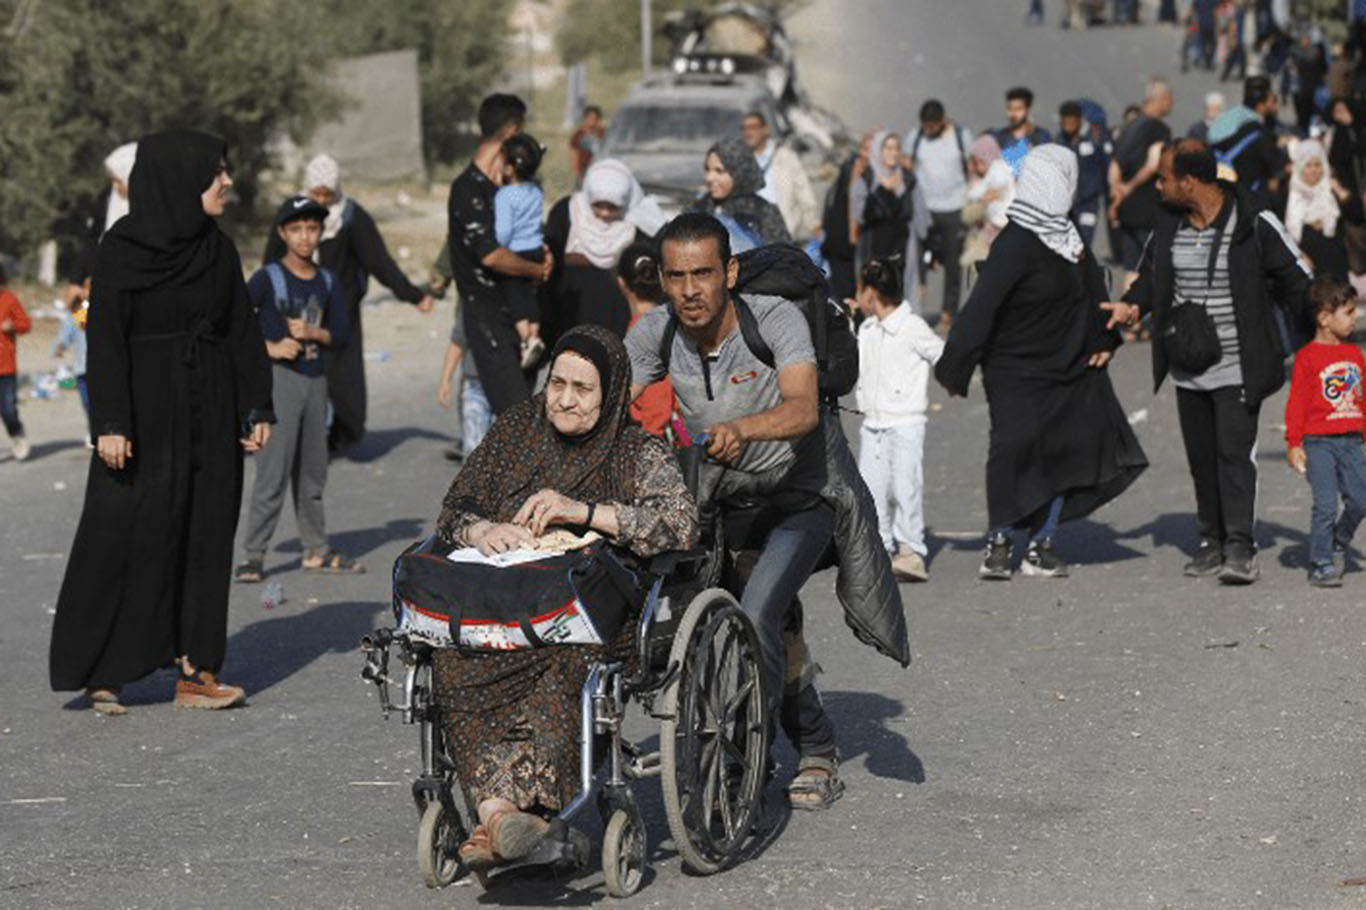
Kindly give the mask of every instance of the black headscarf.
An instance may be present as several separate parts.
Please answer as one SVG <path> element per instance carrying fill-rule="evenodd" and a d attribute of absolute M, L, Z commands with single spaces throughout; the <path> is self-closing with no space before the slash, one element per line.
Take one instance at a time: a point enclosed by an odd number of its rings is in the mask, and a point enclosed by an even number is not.
<path fill-rule="evenodd" d="M 215 136 L 188 130 L 170 130 L 145 136 L 138 142 L 138 156 L 129 180 L 130 212 L 107 231 L 100 244 L 98 275 L 112 286 L 128 290 L 143 290 L 167 284 L 185 284 L 200 276 L 218 260 L 222 235 L 213 219 L 203 211 L 201 197 L 226 159 L 226 144 Z"/>
<path fill-rule="evenodd" d="M 706 193 L 692 206 L 693 210 L 715 214 L 719 211 L 733 217 L 759 236 L 763 244 L 790 242 L 791 238 L 778 208 L 757 194 L 765 183 L 765 177 L 752 150 L 741 139 L 732 137 L 718 142 L 709 149 L 708 156 L 715 154 L 732 178 L 732 191 L 725 199 L 716 200 Z"/>

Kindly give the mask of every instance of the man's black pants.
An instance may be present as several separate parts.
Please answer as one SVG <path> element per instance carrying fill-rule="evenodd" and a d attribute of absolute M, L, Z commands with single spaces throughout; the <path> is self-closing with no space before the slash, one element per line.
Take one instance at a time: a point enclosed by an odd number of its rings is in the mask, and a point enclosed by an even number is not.
<path fill-rule="evenodd" d="M 1198 529 L 1202 540 L 1221 546 L 1252 549 L 1257 483 L 1256 453 L 1259 407 L 1246 405 L 1241 387 L 1224 387 L 1210 392 L 1177 388 L 1178 415 L 1196 495 Z"/>
<path fill-rule="evenodd" d="M 530 388 L 520 365 L 521 356 L 520 339 L 514 327 L 500 320 L 487 318 L 471 310 L 466 321 L 466 338 L 469 354 L 473 356 L 480 382 L 495 417 L 512 406 L 530 397 Z"/>
<path fill-rule="evenodd" d="M 942 311 L 950 316 L 956 315 L 960 304 L 962 268 L 960 262 L 962 254 L 966 230 L 963 223 L 961 210 L 943 212 L 930 212 L 933 253 L 944 271 L 944 283 Z M 906 296 L 910 299 L 912 291 L 908 288 Z"/>

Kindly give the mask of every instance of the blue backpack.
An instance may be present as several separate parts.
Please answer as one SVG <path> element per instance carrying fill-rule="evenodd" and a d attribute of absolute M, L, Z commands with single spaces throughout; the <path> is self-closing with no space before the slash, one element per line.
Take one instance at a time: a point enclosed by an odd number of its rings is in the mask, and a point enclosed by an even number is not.
<path fill-rule="evenodd" d="M 290 305 L 285 270 L 278 260 L 269 263 L 264 267 L 272 287 L 276 307 L 282 316 L 289 318 L 293 315 L 290 311 Z M 331 271 L 320 266 L 319 273 L 323 278 L 327 293 L 330 298 L 334 285 L 334 277 Z"/>

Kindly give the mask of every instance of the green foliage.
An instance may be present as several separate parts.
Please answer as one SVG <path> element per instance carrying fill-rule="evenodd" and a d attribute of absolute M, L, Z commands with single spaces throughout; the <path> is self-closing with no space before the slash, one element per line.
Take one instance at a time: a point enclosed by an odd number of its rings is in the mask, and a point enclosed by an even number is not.
<path fill-rule="evenodd" d="M 116 146 L 151 131 L 177 126 L 200 129 L 226 138 L 241 205 L 229 211 L 239 215 L 250 214 L 257 190 L 255 175 L 268 164 L 267 142 L 282 131 L 301 138 L 319 120 L 335 110 L 337 102 L 324 86 L 326 49 L 306 6 L 281 0 L 66 0 L 35 4 L 27 29 L 6 39 L 0 71 L 0 248 L 14 254 L 27 254 L 57 221 L 80 220 L 107 184 L 101 161 Z"/>
<path fill-rule="evenodd" d="M 508 5 L 506 0 L 321 0 L 312 17 L 319 27 L 327 28 L 335 50 L 340 56 L 410 48 L 418 49 L 425 151 L 429 162 L 450 163 L 467 151 L 469 132 L 467 126 L 475 115 L 479 101 L 504 68 Z"/>

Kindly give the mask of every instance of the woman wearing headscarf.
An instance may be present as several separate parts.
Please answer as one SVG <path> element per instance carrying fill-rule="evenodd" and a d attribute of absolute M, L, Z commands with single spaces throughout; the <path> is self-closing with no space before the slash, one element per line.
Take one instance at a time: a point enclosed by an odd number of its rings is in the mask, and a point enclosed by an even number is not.
<path fill-rule="evenodd" d="M 1010 579 L 1011 531 L 1027 530 L 1031 539 L 1021 568 L 1027 575 L 1066 575 L 1066 566 L 1052 550 L 1057 522 L 1086 516 L 1124 491 L 1148 464 L 1104 369 L 1121 340 L 1116 333 L 1104 331 L 1105 319 L 1098 305 L 1107 296 L 1102 272 L 1069 217 L 1079 169 L 1074 152 L 1060 145 L 1042 145 L 1030 151 L 1022 167 L 1007 224 L 994 243 L 968 301 L 954 324 L 934 373 L 952 395 L 966 396 L 973 371 L 981 364 L 991 423 L 986 479 L 990 539 L 980 576 L 991 579 Z"/>
<path fill-rule="evenodd" d="M 445 498 L 436 533 L 449 546 L 473 546 L 488 554 L 524 545 L 552 526 L 595 531 L 640 557 L 695 546 L 698 532 L 696 509 L 667 444 L 636 426 L 628 415 L 629 363 L 623 341 L 603 327 L 585 326 L 565 332 L 555 347 L 545 391 L 503 413 L 453 482 Z M 475 869 L 524 856 L 546 830 L 548 821 L 574 797 L 579 779 L 580 692 L 590 666 L 601 659 L 628 660 L 635 632 L 628 620 L 615 641 L 605 646 L 565 645 L 506 652 L 442 649 L 435 658 L 435 696 L 448 722 L 447 747 L 468 804 L 480 822 L 459 852 Z"/>
<path fill-rule="evenodd" d="M 83 509 L 57 605 L 49 660 L 53 690 L 85 690 L 101 713 L 123 713 L 118 689 L 161 667 L 177 663 L 176 705 L 217 709 L 242 702 L 245 692 L 216 679 L 224 658 L 230 564 L 242 482 L 242 453 L 264 446 L 272 423 L 270 370 L 263 341 L 246 292 L 238 250 L 216 224 L 231 186 L 223 141 L 191 131 L 167 131 L 142 138 L 129 182 L 131 211 L 112 226 L 100 244 L 94 274 L 88 326 L 88 378 L 98 454 L 91 460 Z"/>
<path fill-rule="evenodd" d="M 1292 175 L 1284 192 L 1282 210 L 1285 227 L 1309 261 L 1315 277 L 1327 276 L 1339 281 L 1348 281 L 1348 266 L 1343 219 L 1343 208 L 1352 197 L 1331 173 L 1326 151 L 1318 140 L 1300 140 L 1292 148 Z"/>
<path fill-rule="evenodd" d="M 993 136 L 984 133 L 971 143 L 967 153 L 971 177 L 962 219 L 972 233 L 964 245 L 963 265 L 973 265 L 984 259 L 996 237 L 1007 223 L 1007 211 L 1014 198 L 1015 180 L 1010 168 L 1003 158 L 999 144 Z"/>
<path fill-rule="evenodd" d="M 713 215 L 722 221 L 730 231 L 732 252 L 737 253 L 759 246 L 792 242 L 779 208 L 758 195 L 766 181 L 753 153 L 740 137 L 733 137 L 718 142 L 710 148 L 704 160 L 706 192 L 690 206 L 689 210 Z"/>
<path fill-rule="evenodd" d="M 903 164 L 901 141 L 897 133 L 879 130 L 873 137 L 869 158 L 872 179 L 855 181 L 850 192 L 851 213 L 860 225 L 859 242 L 856 247 L 856 262 L 859 269 L 870 260 L 901 256 L 904 271 L 903 282 L 906 298 L 918 313 L 918 300 L 920 249 L 931 223 L 929 214 L 915 176 Z"/>
<path fill-rule="evenodd" d="M 595 161 L 585 173 L 581 189 L 557 202 L 550 210 L 544 234 L 556 266 L 543 291 L 543 333 L 552 341 L 573 325 L 590 324 L 603 326 L 623 338 L 631 319 L 630 307 L 615 281 L 615 270 L 622 252 L 635 241 L 651 239 L 668 220 L 654 199 L 646 195 L 628 167 L 621 161 L 609 158 Z"/>
<path fill-rule="evenodd" d="M 368 411 L 364 361 L 361 304 L 372 276 L 401 300 L 414 305 L 422 312 L 429 312 L 435 302 L 410 281 L 391 257 L 372 217 L 356 200 L 343 192 L 339 165 L 330 155 L 318 154 L 306 164 L 301 192 L 329 209 L 317 255 L 318 263 L 338 276 L 351 332 L 347 343 L 329 350 L 326 359 L 327 385 L 332 414 L 328 443 L 334 453 L 362 440 Z M 269 235 L 263 257 L 263 264 L 279 260 L 285 253 L 284 241 L 273 230 Z"/>

